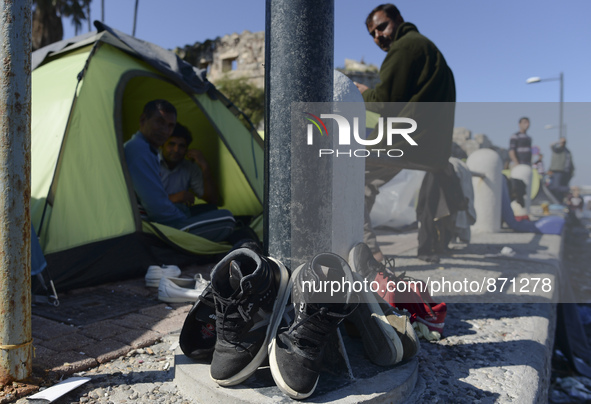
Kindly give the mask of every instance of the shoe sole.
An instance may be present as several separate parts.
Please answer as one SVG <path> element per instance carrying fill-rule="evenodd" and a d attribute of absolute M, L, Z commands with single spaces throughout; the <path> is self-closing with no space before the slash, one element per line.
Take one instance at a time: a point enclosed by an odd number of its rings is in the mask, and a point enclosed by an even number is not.
<path fill-rule="evenodd" d="M 152 279 L 146 279 L 145 282 L 145 286 L 148 287 L 157 287 L 159 286 L 160 278 L 156 278 Z"/>
<path fill-rule="evenodd" d="M 407 361 L 418 355 L 420 351 L 420 344 L 419 339 L 411 323 L 409 318 L 404 315 L 393 312 L 389 314 L 385 314 L 389 323 L 393 328 L 395 330 L 401 341 L 403 346 L 403 356 L 402 361 Z M 404 322 L 404 325 L 396 324 L 401 321 Z"/>
<path fill-rule="evenodd" d="M 145 286 L 148 287 L 159 287 L 159 286 L 161 279 L 166 278 L 172 278 L 185 280 L 190 281 L 194 281 L 194 279 L 184 278 L 177 278 L 177 276 L 173 276 L 167 275 L 169 276 L 165 276 L 157 278 L 145 278 Z"/>
<path fill-rule="evenodd" d="M 197 285 L 197 281 L 195 279 L 185 278 L 164 278 L 159 281 L 158 299 L 164 302 L 173 303 L 181 303 L 190 302 L 195 303 L 206 288 L 201 289 L 201 285 Z M 169 281 L 169 285 L 163 284 L 164 281 Z"/>
<path fill-rule="evenodd" d="M 276 330 L 268 347 L 269 355 L 269 363 L 272 376 L 277 386 L 282 391 L 291 398 L 300 400 L 309 397 L 315 391 L 319 378 L 318 376 L 312 389 L 307 392 L 299 392 L 294 390 L 289 386 L 287 384 L 282 377 L 277 361 L 276 352 Z M 306 264 L 302 264 L 292 273 L 288 284 L 284 308 L 287 303 L 293 287 L 294 280 L 299 272 L 304 266 Z"/>
<path fill-rule="evenodd" d="M 361 293 L 362 303 L 366 303 L 369 305 L 368 310 L 371 314 L 374 326 L 371 330 L 375 331 L 377 327 L 379 332 L 372 332 L 366 327 L 361 327 L 362 339 L 366 353 L 372 362 L 381 366 L 388 366 L 400 362 L 403 357 L 403 347 L 400 338 L 388 320 L 371 291 L 365 291 Z M 380 334 L 388 336 L 393 345 L 391 348 L 396 349 L 396 354 L 394 359 L 384 358 L 383 351 L 372 349 L 380 344 L 377 340 L 376 335 Z M 359 270 L 355 264 L 355 254 L 358 244 L 349 251 L 348 262 L 353 274 L 354 279 L 358 281 L 364 281 Z M 356 311 L 360 310 L 361 306 L 356 309 Z M 391 344 L 386 342 L 387 346 Z M 355 312 L 351 315 L 355 316 Z"/>
<path fill-rule="evenodd" d="M 282 263 L 270 257 L 267 257 L 277 265 L 280 271 L 280 282 L 277 295 L 273 307 L 273 315 L 267 329 L 266 337 L 260 349 L 250 363 L 243 369 L 235 375 L 227 379 L 215 379 L 209 375 L 219 385 L 225 387 L 240 384 L 251 376 L 258 368 L 267 357 L 268 353 L 268 348 L 270 340 L 275 336 L 280 323 L 282 319 L 286 304 L 289 297 L 288 286 L 290 284 L 289 273 Z"/>
<path fill-rule="evenodd" d="M 361 274 L 360 273 L 358 269 L 355 265 L 355 259 L 354 261 L 355 254 L 355 250 L 358 248 L 356 247 L 360 244 L 357 244 L 350 250 L 348 258 L 348 263 L 353 273 Z"/>
<path fill-rule="evenodd" d="M 306 398 L 313 394 L 317 386 L 320 377 L 317 377 L 315 383 L 313 387 L 310 391 L 306 392 L 299 392 L 294 390 L 287 385 L 283 379 L 280 374 L 279 367 L 276 360 L 276 346 L 275 339 L 273 339 L 269 346 L 269 362 L 272 376 L 277 386 L 282 391 L 288 396 L 293 399 L 301 400 Z"/>
<path fill-rule="evenodd" d="M 176 267 L 176 271 L 174 268 L 170 268 L 168 272 L 169 273 L 162 271 L 158 277 L 153 271 L 149 274 L 144 277 L 145 281 L 145 287 L 158 287 L 161 278 L 172 277 L 177 277 L 181 275 L 181 270 L 175 266 L 170 267 Z"/>
<path fill-rule="evenodd" d="M 357 317 L 360 323 L 364 325 L 363 327 L 357 327 L 362 335 L 362 339 L 365 351 L 371 361 L 380 366 L 388 366 L 393 365 L 401 361 L 403 357 L 403 347 L 402 342 L 396 331 L 392 326 L 371 291 L 364 291 L 360 293 L 361 301 L 359 306 L 352 315 L 353 318 Z M 352 275 L 356 281 L 362 282 L 362 278 L 357 272 Z M 392 355 L 386 355 L 384 348 L 387 346 Z M 369 315 L 371 322 L 367 321 Z"/>
<path fill-rule="evenodd" d="M 162 296 L 158 295 L 158 300 L 165 302 L 172 303 L 191 303 L 189 302 L 195 303 L 198 299 L 198 297 L 174 297 Z"/>
<path fill-rule="evenodd" d="M 422 318 L 417 316 L 415 321 L 418 321 L 424 324 L 428 327 L 430 331 L 436 331 L 440 333 L 444 332 L 443 331 L 444 325 L 446 323 L 436 323 L 430 322 Z"/>

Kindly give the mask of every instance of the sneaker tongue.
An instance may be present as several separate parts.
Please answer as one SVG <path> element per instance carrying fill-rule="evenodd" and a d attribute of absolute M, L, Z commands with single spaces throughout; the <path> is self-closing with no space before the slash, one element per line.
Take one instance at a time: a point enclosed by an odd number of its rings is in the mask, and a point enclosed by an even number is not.
<path fill-rule="evenodd" d="M 240 263 L 234 260 L 230 262 L 229 275 L 229 281 L 230 285 L 233 290 L 238 290 L 240 286 L 240 282 L 243 277 L 242 271 L 241 271 L 240 267 Z"/>

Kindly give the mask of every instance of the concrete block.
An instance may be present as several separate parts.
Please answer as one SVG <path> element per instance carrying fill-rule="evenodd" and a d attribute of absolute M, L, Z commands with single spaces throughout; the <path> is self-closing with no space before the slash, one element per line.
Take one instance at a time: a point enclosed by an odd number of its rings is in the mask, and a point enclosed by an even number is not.
<path fill-rule="evenodd" d="M 332 198 L 332 252 L 347 259 L 350 250 L 354 245 L 363 240 L 364 191 L 365 177 L 365 159 L 352 157 L 350 158 L 333 159 Z M 364 100 L 354 83 L 342 73 L 334 71 L 334 102 L 349 102 L 345 116 L 352 123 L 354 117 L 359 117 L 359 128 L 365 128 L 365 117 Z M 343 149 L 338 144 L 336 135 L 333 139 L 333 147 Z"/>
<path fill-rule="evenodd" d="M 532 172 L 532 166 L 524 164 L 520 164 L 512 168 L 511 173 L 511 177 L 517 179 L 522 180 L 525 184 L 526 188 L 526 192 L 524 198 L 525 204 L 525 208 L 527 215 L 531 214 L 531 194 Z"/>
<path fill-rule="evenodd" d="M 270 403 L 293 403 L 294 401 L 287 396 L 275 385 L 268 367 L 261 367 L 248 379 L 240 385 L 225 388 L 217 385 L 210 377 L 208 364 L 195 362 L 185 356 L 178 349 L 175 356 L 175 383 L 182 394 L 198 403 L 255 403 L 259 404 Z M 418 376 L 418 361 L 416 358 L 399 366 L 384 368 L 382 372 L 366 377 L 359 377 L 353 380 L 340 380 L 331 386 L 327 380 L 326 374 L 322 374 L 315 392 L 309 400 L 313 402 L 337 402 L 346 404 L 359 403 L 381 403 L 402 402 L 410 396 L 414 389 Z"/>
<path fill-rule="evenodd" d="M 472 139 L 467 139 L 461 146 L 461 147 L 466 153 L 469 156 L 473 153 L 481 148 L 481 146 L 476 140 Z"/>
<path fill-rule="evenodd" d="M 483 174 L 483 179 L 477 176 L 473 176 L 472 180 L 474 191 L 474 207 L 476 211 L 477 217 L 476 223 L 471 228 L 472 232 L 485 232 L 492 233 L 500 231 L 501 221 L 501 213 L 502 183 L 503 179 L 501 159 L 497 153 L 490 149 L 479 149 L 470 155 L 467 160 L 467 165 L 472 172 Z"/>
<path fill-rule="evenodd" d="M 365 146 L 357 144 L 353 139 L 352 133 L 355 128 L 355 118 L 357 118 L 357 128 L 365 128 L 365 108 L 361 95 L 352 81 L 336 70 L 333 78 L 335 103 L 299 103 L 292 108 L 291 173 L 291 266 L 296 267 L 310 259 L 318 253 L 331 251 L 346 258 L 352 246 L 361 241 L 363 237 L 364 185 L 365 160 L 364 156 L 355 157 L 353 150 L 365 150 Z M 321 134 L 315 132 L 312 145 L 308 140 L 308 125 L 313 126 L 305 118 L 307 113 L 322 117 L 324 128 Z M 341 129 L 350 136 L 350 144 L 341 144 Z M 350 132 L 340 126 L 337 119 L 348 122 Z M 331 154 L 319 155 L 320 150 L 331 150 Z M 324 131 L 330 135 L 325 137 Z"/>

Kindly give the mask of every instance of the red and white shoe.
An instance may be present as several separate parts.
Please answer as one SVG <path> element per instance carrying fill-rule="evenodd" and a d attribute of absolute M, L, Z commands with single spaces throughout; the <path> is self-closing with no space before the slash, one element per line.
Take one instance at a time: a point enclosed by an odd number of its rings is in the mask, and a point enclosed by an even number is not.
<path fill-rule="evenodd" d="M 425 324 L 430 330 L 442 333 L 447 310 L 445 302 L 436 303 L 430 294 L 427 286 L 424 282 L 408 277 L 403 273 L 397 277 L 394 272 L 394 259 L 386 259 L 389 268 L 376 260 L 367 245 L 361 242 L 353 247 L 349 255 L 349 264 L 354 272 L 358 273 L 371 282 L 375 282 L 372 286 L 374 291 L 392 306 L 403 310 L 406 309 L 411 315 L 411 322 L 419 321 Z"/>

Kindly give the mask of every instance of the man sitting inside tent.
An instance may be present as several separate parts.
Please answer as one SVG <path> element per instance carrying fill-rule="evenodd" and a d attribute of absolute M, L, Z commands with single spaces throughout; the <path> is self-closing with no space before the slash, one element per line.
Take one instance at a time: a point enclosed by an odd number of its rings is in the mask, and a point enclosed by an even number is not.
<path fill-rule="evenodd" d="M 230 211 L 225 210 L 212 210 L 191 215 L 191 212 L 184 212 L 171 201 L 160 176 L 160 165 L 158 157 L 158 150 L 170 137 L 176 125 L 177 117 L 176 108 L 166 100 L 153 100 L 146 104 L 140 117 L 139 131 L 123 146 L 128 169 L 141 210 L 145 211 L 148 220 L 186 231 L 213 241 L 222 241 L 227 239 L 234 229 L 235 221 Z"/>
<path fill-rule="evenodd" d="M 191 134 L 187 127 L 177 122 L 172 134 L 161 148 L 159 157 L 160 165 L 160 176 L 169 198 L 178 208 L 187 214 L 193 216 L 199 213 L 217 209 L 219 198 L 218 192 L 210 172 L 208 164 L 200 150 L 188 148 L 193 139 Z M 207 202 L 203 204 L 195 204 L 195 196 Z"/>

